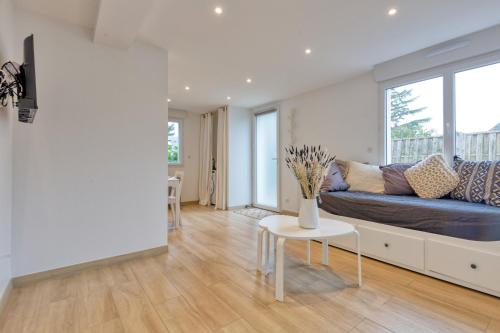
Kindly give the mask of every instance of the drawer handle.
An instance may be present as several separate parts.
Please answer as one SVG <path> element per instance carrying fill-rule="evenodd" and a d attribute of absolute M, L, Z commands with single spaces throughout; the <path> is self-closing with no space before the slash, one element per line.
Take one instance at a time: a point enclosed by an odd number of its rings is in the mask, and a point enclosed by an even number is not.
<path fill-rule="evenodd" d="M 389 243 L 384 243 L 384 245 L 387 249 L 389 247 Z"/>
<path fill-rule="evenodd" d="M 477 269 L 477 265 L 473 263 L 474 264 L 472 264 L 469 266 L 473 269 Z"/>

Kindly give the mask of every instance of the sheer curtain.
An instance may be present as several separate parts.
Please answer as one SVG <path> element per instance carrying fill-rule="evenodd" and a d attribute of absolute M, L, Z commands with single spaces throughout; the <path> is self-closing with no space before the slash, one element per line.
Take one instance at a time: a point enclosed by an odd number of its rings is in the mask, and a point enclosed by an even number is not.
<path fill-rule="evenodd" d="M 210 205 L 210 181 L 211 177 L 212 145 L 212 116 L 210 112 L 206 114 L 202 115 L 201 123 L 200 142 L 200 158 L 199 181 L 199 204 L 205 206 Z"/>
<path fill-rule="evenodd" d="M 227 106 L 217 110 L 217 147 L 216 170 L 216 178 L 217 182 L 216 189 L 216 199 L 215 208 L 225 210 L 227 207 L 227 156 L 228 146 L 227 113 Z"/>

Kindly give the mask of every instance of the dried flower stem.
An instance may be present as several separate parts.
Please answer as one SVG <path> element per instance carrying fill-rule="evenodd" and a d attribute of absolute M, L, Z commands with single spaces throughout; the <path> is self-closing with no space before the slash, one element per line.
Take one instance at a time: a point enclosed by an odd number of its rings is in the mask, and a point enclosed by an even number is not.
<path fill-rule="evenodd" d="M 319 194 L 320 188 L 324 178 L 331 164 L 335 159 L 335 156 L 328 154 L 326 149 L 324 149 L 320 146 L 304 146 L 304 147 L 299 149 L 299 148 L 292 146 L 285 148 L 286 156 L 285 161 L 287 166 L 292 172 L 298 181 L 300 186 L 303 198 L 308 199 L 315 199 Z"/>

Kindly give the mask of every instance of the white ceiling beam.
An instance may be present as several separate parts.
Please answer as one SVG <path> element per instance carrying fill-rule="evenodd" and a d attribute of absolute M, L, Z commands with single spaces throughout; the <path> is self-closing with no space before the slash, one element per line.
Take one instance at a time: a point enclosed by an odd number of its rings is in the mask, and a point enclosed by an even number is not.
<path fill-rule="evenodd" d="M 153 8 L 156 0 L 125 1 L 121 0 L 101 0 L 94 33 L 94 42 L 118 48 L 128 49 L 135 40 L 146 18 Z"/>

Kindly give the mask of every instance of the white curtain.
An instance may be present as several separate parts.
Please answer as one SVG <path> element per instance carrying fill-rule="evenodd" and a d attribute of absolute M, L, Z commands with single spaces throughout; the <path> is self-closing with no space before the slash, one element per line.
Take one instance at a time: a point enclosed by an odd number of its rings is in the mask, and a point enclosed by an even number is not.
<path fill-rule="evenodd" d="M 227 113 L 227 107 L 217 109 L 217 147 L 216 170 L 216 178 L 217 182 L 216 189 L 216 199 L 215 208 L 225 210 L 227 207 L 227 156 L 228 146 Z"/>
<path fill-rule="evenodd" d="M 211 175 L 212 153 L 212 116 L 210 112 L 206 114 L 202 115 L 201 123 L 200 142 L 200 158 L 199 181 L 199 204 L 205 206 L 210 205 L 210 185 Z"/>

